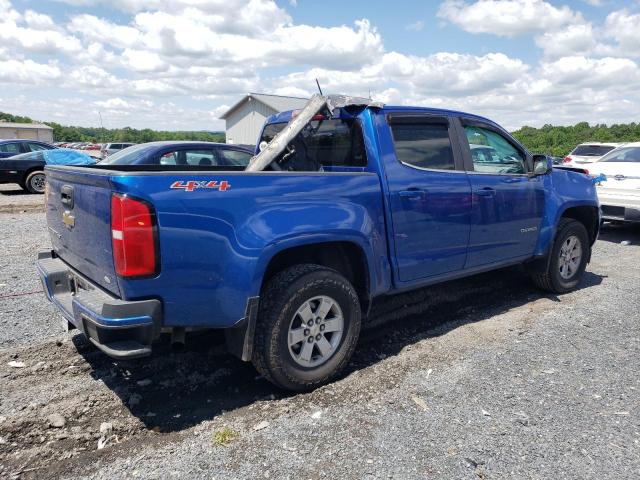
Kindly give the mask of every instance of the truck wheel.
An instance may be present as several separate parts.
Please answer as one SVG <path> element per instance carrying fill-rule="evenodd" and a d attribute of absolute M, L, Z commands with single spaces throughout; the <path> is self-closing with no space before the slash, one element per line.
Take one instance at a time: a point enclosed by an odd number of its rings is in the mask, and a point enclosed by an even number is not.
<path fill-rule="evenodd" d="M 258 371 L 267 379 L 279 387 L 296 391 L 310 390 L 335 378 L 348 362 L 354 351 L 360 331 L 361 313 L 358 297 L 354 288 L 344 277 L 334 270 L 316 265 L 304 264 L 289 268 L 275 275 L 268 283 L 261 297 L 256 329 L 253 362 Z"/>
<path fill-rule="evenodd" d="M 590 244 L 587 232 L 583 224 L 575 220 L 562 217 L 559 223 L 550 258 L 546 272 L 532 275 L 534 283 L 539 287 L 545 290 L 556 293 L 565 293 L 574 289 L 581 279 L 586 266 L 587 260 L 590 256 Z"/>
<path fill-rule="evenodd" d="M 26 179 L 25 184 L 27 190 L 31 193 L 35 194 L 39 194 L 44 193 L 45 189 L 46 177 L 44 171 L 34 171 L 29 174 Z"/>

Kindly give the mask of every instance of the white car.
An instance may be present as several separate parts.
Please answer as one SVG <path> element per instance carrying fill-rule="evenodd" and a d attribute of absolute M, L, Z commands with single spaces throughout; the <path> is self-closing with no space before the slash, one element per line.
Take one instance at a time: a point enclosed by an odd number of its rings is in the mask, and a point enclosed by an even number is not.
<path fill-rule="evenodd" d="M 134 143 L 106 143 L 102 145 L 100 150 L 101 154 L 100 155 L 103 159 L 112 154 L 129 147 L 135 145 Z"/>
<path fill-rule="evenodd" d="M 597 184 L 597 190 L 602 212 L 603 218 L 609 220 L 628 222 L 640 222 L 640 142 L 626 144 L 612 151 L 603 157 L 597 162 L 589 166 L 589 171 L 591 175 L 597 176 L 602 174 L 606 175 L 606 180 Z"/>
<path fill-rule="evenodd" d="M 586 164 L 590 164 L 597 161 L 606 154 L 618 147 L 624 145 L 620 143 L 611 143 L 589 142 L 578 145 L 578 146 L 573 149 L 571 153 L 564 158 L 563 165 L 568 166 L 584 168 Z"/>

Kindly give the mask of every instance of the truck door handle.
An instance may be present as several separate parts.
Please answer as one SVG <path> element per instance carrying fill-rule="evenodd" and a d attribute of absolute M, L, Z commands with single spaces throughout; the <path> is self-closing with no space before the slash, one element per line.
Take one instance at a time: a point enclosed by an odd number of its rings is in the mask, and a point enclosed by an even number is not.
<path fill-rule="evenodd" d="M 426 191 L 420 189 L 414 188 L 409 188 L 411 189 L 400 191 L 399 192 L 399 196 L 402 198 L 415 199 L 424 197 L 426 193 Z"/>
<path fill-rule="evenodd" d="M 476 191 L 476 195 L 481 196 L 487 197 L 491 197 L 495 196 L 496 192 L 495 189 L 488 187 L 484 188 Z"/>
<path fill-rule="evenodd" d="M 68 185 L 62 186 L 60 195 L 61 199 L 61 203 L 65 205 L 69 208 L 72 209 L 74 205 L 74 194 L 73 196 L 74 191 L 72 186 Z"/>

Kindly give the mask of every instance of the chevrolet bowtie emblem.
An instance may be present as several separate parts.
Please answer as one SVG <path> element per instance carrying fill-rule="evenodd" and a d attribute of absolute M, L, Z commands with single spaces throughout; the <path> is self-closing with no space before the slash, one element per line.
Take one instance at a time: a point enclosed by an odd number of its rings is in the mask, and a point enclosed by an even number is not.
<path fill-rule="evenodd" d="M 63 223 L 70 229 L 74 227 L 75 225 L 75 217 L 71 214 L 72 213 L 68 210 L 63 213 L 62 220 L 63 218 Z"/>

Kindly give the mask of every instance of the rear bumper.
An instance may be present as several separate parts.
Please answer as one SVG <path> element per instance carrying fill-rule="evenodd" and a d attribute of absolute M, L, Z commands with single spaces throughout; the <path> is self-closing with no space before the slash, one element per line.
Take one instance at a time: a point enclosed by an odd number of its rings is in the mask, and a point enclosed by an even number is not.
<path fill-rule="evenodd" d="M 155 299 L 139 301 L 126 301 L 113 297 L 71 268 L 50 251 L 39 253 L 36 266 L 47 298 L 57 307 L 68 322 L 83 332 L 94 345 L 109 356 L 120 359 L 139 358 L 150 354 L 152 342 L 159 336 L 162 322 L 162 306 L 160 301 Z"/>

